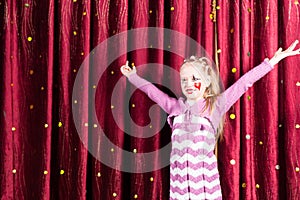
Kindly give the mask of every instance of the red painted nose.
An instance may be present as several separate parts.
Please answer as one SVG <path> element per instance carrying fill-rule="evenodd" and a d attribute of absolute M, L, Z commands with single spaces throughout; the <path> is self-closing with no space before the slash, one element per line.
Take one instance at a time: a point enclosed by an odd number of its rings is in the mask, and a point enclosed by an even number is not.
<path fill-rule="evenodd" d="M 201 85 L 200 81 L 199 83 L 194 83 L 194 87 L 196 87 L 199 91 L 201 86 Z"/>

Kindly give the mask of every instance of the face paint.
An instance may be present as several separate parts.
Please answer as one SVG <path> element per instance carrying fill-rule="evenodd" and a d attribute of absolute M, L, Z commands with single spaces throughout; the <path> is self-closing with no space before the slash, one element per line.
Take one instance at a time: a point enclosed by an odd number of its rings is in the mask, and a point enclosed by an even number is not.
<path fill-rule="evenodd" d="M 194 87 L 198 89 L 199 90 L 200 90 L 201 84 L 199 81 L 198 83 L 194 83 Z"/>

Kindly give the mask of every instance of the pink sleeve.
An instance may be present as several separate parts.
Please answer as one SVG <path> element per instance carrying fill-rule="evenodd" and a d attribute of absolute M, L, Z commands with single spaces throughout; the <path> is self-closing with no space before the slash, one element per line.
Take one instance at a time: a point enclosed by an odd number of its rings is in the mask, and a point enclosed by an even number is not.
<path fill-rule="evenodd" d="M 128 78 L 129 81 L 139 89 L 145 93 L 148 97 L 159 105 L 166 113 L 170 114 L 175 107 L 178 102 L 179 101 L 175 98 L 170 97 L 166 94 L 160 90 L 151 83 L 144 79 L 140 77 L 135 73 L 135 74 L 130 75 Z"/>
<path fill-rule="evenodd" d="M 217 105 L 219 105 L 219 112 L 220 116 L 221 116 L 227 112 L 230 108 L 253 84 L 264 76 L 274 68 L 268 61 L 266 58 L 261 64 L 252 69 L 246 73 L 237 81 L 234 84 L 224 91 L 218 99 Z"/>

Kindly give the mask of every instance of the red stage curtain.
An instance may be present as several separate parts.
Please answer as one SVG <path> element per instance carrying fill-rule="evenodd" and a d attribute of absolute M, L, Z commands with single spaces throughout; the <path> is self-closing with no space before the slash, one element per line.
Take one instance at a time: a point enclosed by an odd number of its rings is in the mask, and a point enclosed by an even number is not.
<path fill-rule="evenodd" d="M 156 108 L 149 108 L 154 104 L 141 91 L 136 91 L 128 98 L 128 91 L 135 88 L 121 76 L 119 68 L 127 60 L 136 66 L 140 75 L 153 81 L 164 91 L 171 95 L 180 95 L 179 81 L 176 76 L 169 75 L 166 66 L 178 71 L 183 58 L 170 52 L 152 48 L 151 43 L 147 48 L 131 51 L 124 54 L 123 50 L 138 46 L 145 41 L 139 37 L 128 39 L 130 43 L 119 40 L 100 54 L 109 61 L 110 55 L 122 54 L 105 69 L 98 83 L 94 82 L 99 68 L 90 66 L 84 71 L 80 87 L 73 89 L 85 58 L 92 54 L 93 49 L 108 39 L 131 30 L 146 27 L 159 27 L 173 30 L 196 40 L 218 64 L 225 88 L 234 83 L 238 78 L 268 57 L 270 58 L 279 47 L 287 48 L 295 39 L 300 39 L 299 0 L 239 1 L 218 0 L 202 1 L 190 0 L 186 1 L 164 0 L 153 1 L 59 0 L 0 0 L 0 48 L 0 109 L 0 199 L 168 199 L 169 187 L 169 166 L 144 173 L 133 173 L 116 170 L 128 165 L 136 172 L 147 163 L 143 162 L 143 156 L 129 159 L 115 147 L 109 148 L 97 131 L 101 126 L 107 137 L 115 146 L 138 155 L 158 150 L 169 144 L 171 131 L 166 123 L 161 130 L 157 128 L 166 118 L 162 111 Z M 252 87 L 227 113 L 223 140 L 218 143 L 218 157 L 223 199 L 300 199 L 300 146 L 298 142 L 300 138 L 300 57 L 286 58 L 271 72 Z M 183 44 L 176 37 L 165 38 L 158 33 L 156 38 L 162 38 L 161 48 L 169 49 L 188 48 L 188 44 Z M 148 138 L 139 138 L 128 135 L 119 127 L 124 127 L 131 133 L 139 134 L 139 126 L 144 126 L 156 134 Z M 103 155 L 114 161 L 114 167 L 109 167 L 98 160 Z M 158 166 L 165 161 L 158 154 L 154 154 L 152 165 Z M 141 70 L 148 63 L 158 63 L 160 67 L 154 70 Z M 80 99 L 74 98 L 73 93 L 77 89 L 81 94 Z M 124 113 L 129 109 L 132 118 L 129 122 Z M 83 144 L 89 145 L 95 154 L 89 152 Z M 161 87 L 162 82 L 176 89 Z M 115 92 L 113 88 L 122 80 Z M 91 115 L 93 109 L 96 113 L 96 118 Z M 74 117 L 81 123 L 76 125 Z M 115 121 L 114 113 L 120 121 Z M 116 93 L 118 98 L 111 100 Z M 89 102 L 95 102 L 94 108 Z M 146 34 L 145 38 L 152 36 Z"/>

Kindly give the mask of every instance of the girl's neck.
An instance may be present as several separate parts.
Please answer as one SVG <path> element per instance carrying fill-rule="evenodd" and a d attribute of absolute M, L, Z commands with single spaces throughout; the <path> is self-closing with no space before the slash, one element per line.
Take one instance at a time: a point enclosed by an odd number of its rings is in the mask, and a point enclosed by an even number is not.
<path fill-rule="evenodd" d="M 187 99 L 186 101 L 190 107 L 191 106 L 193 105 L 197 102 L 200 101 L 204 101 L 204 98 L 200 98 L 195 100 L 191 99 Z"/>

